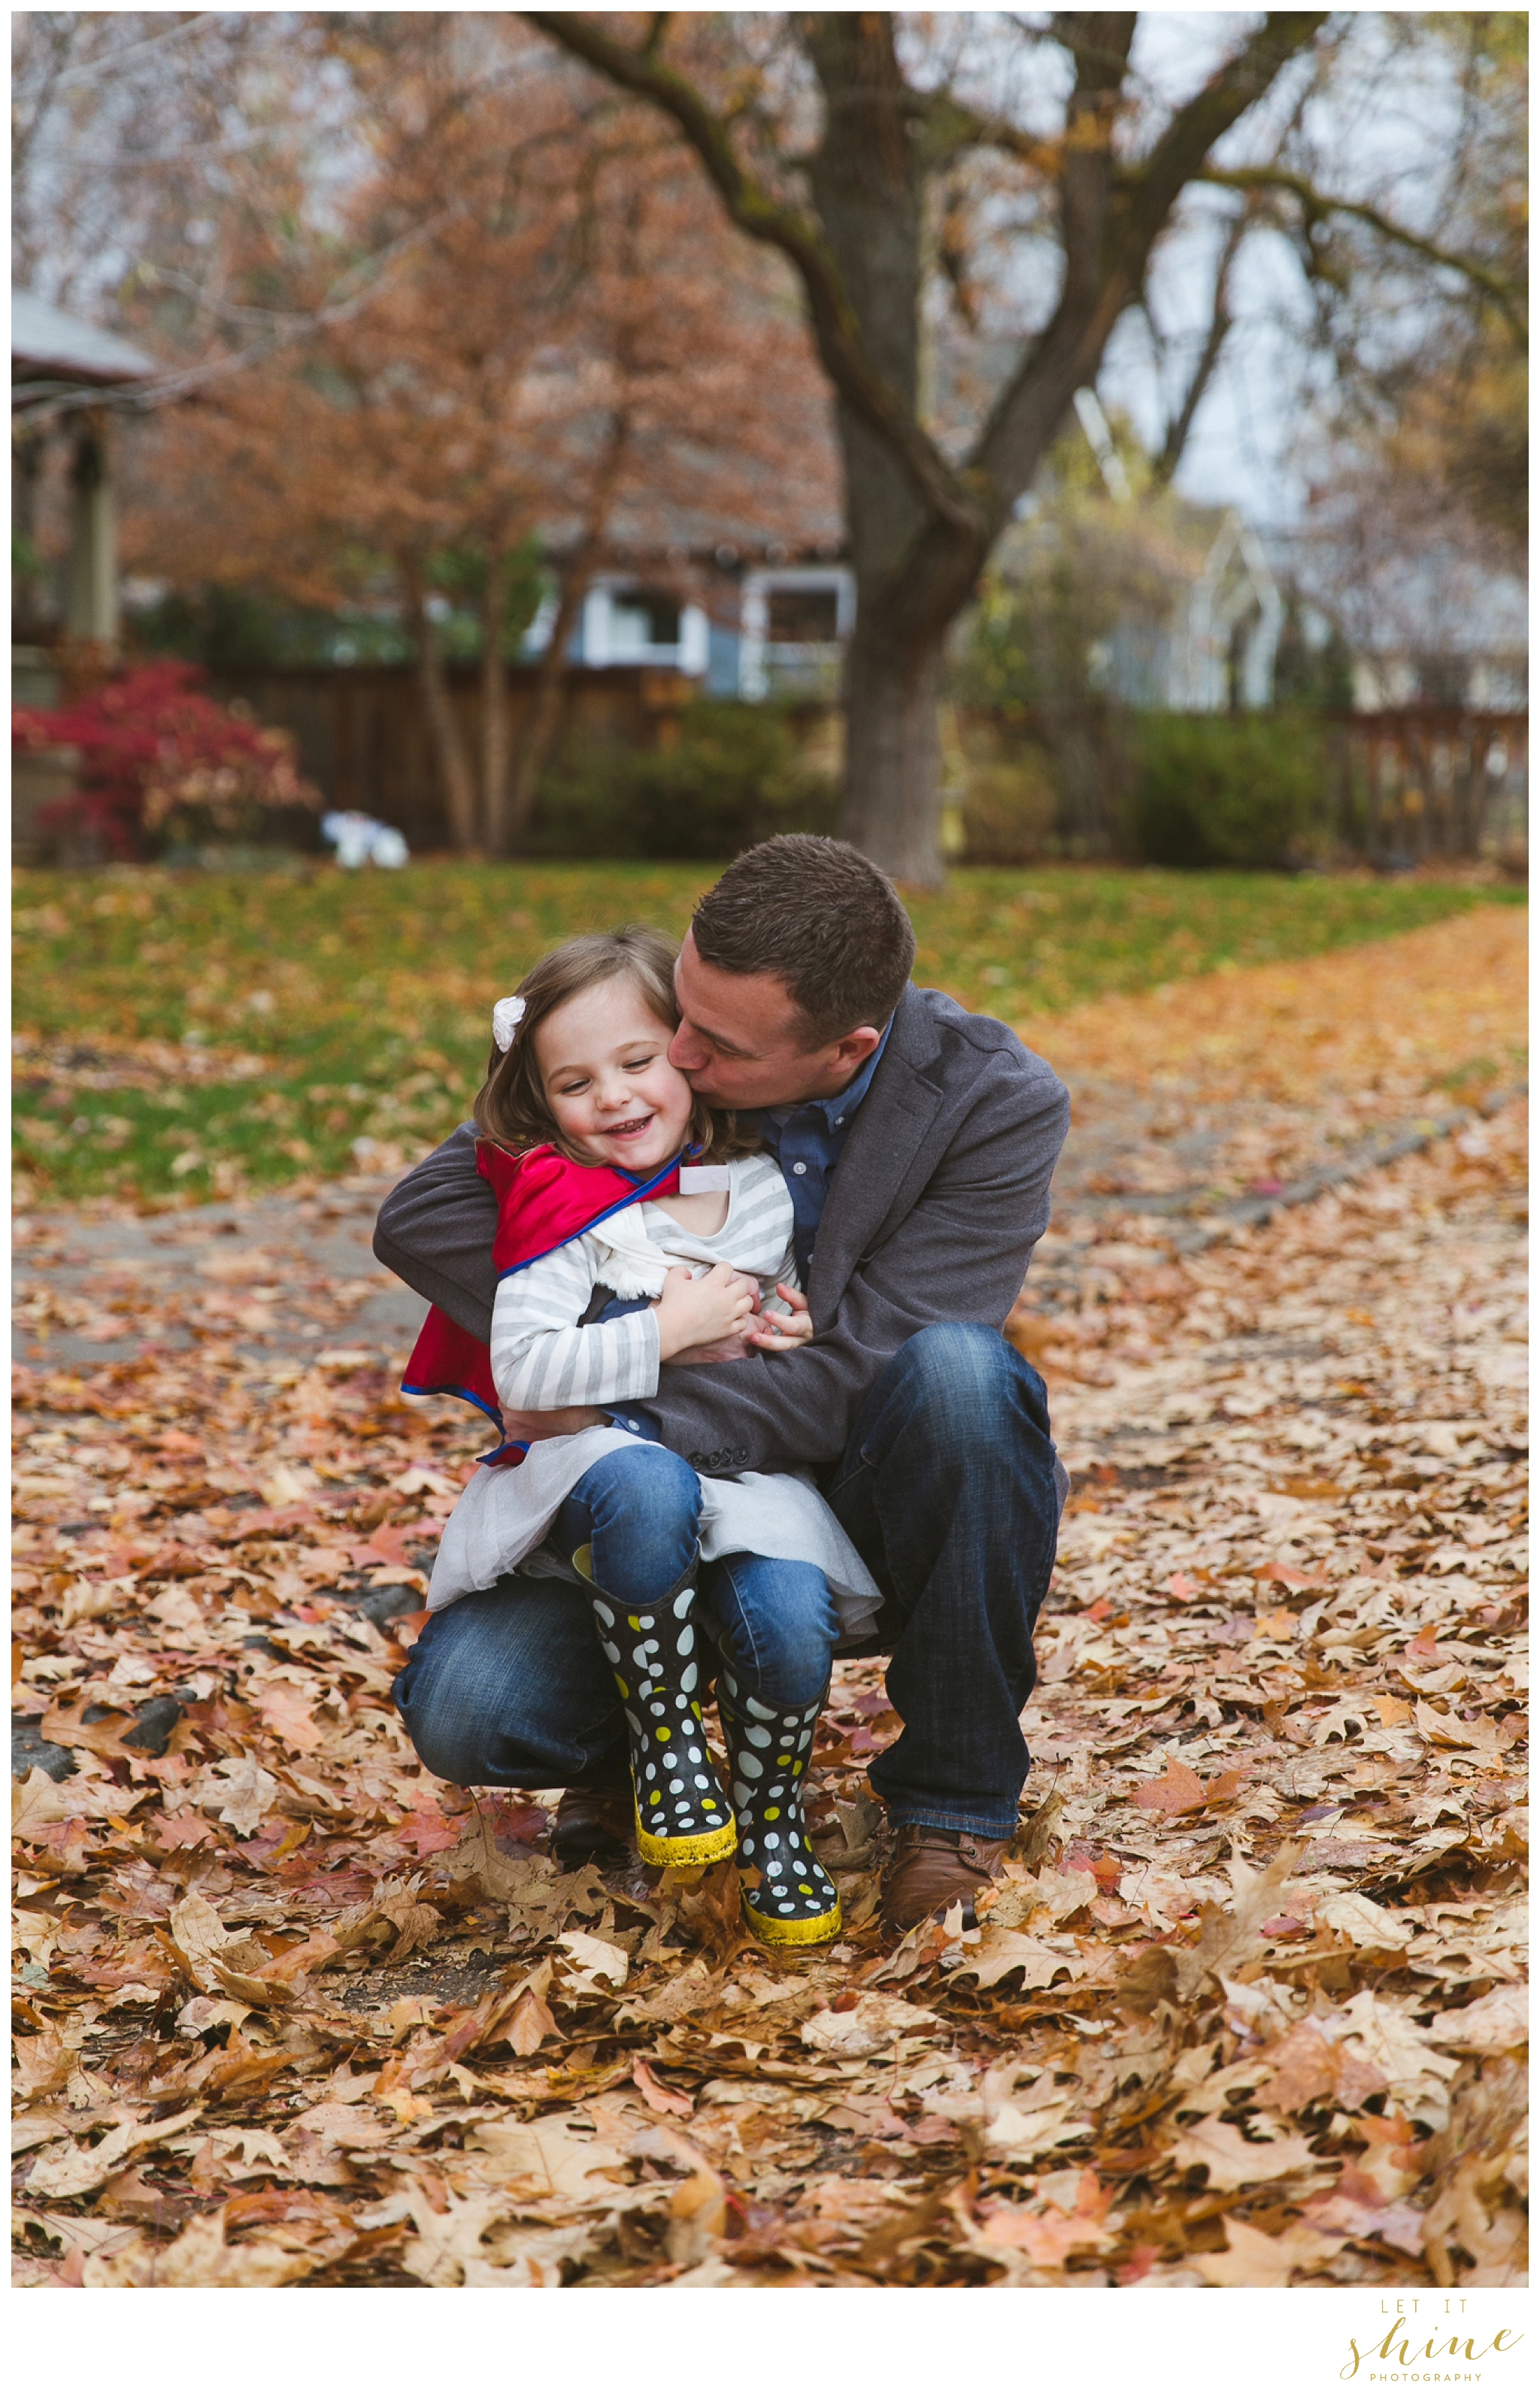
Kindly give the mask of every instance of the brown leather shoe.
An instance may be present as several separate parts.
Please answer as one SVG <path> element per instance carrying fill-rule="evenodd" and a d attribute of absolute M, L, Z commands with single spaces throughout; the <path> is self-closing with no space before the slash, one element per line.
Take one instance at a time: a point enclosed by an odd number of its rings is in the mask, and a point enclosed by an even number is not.
<path fill-rule="evenodd" d="M 589 1862 L 610 1867 L 630 1859 L 633 1850 L 633 1799 L 628 1784 L 573 1787 L 563 1792 L 550 1837 L 550 1853 L 565 1869 Z"/>
<path fill-rule="evenodd" d="M 927 1917 L 943 1914 L 959 1901 L 964 1906 L 964 1925 L 974 1926 L 973 1898 L 992 1878 L 1009 1839 L 987 1839 L 972 1834 L 922 1824 L 900 1825 L 881 1884 L 881 1918 L 885 1929 L 907 1930 Z"/>

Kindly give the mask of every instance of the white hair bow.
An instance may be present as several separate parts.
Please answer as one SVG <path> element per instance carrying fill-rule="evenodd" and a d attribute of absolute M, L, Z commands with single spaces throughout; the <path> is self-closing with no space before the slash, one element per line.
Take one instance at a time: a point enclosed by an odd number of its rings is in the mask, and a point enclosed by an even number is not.
<path fill-rule="evenodd" d="M 497 1001 L 492 1012 L 492 1031 L 495 1043 L 502 1053 L 506 1053 L 514 1042 L 519 1024 L 526 1011 L 526 1000 L 520 996 L 510 996 Z"/>

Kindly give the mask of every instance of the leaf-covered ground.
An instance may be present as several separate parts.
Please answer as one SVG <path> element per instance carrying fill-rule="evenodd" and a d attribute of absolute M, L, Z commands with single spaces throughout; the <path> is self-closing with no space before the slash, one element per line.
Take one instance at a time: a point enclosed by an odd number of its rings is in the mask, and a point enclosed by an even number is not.
<path fill-rule="evenodd" d="M 863 1790 L 866 1759 L 896 1728 L 876 1664 L 842 1665 L 818 1747 L 818 1817 L 851 1924 L 832 1955 L 773 1961 L 742 1933 L 731 1869 L 676 1883 L 555 1869 L 542 1850 L 549 1790 L 473 1797 L 422 1773 L 388 1705 L 435 1540 L 476 1442 L 447 1411 L 402 1404 L 379 1352 L 351 1341 L 360 1292 L 310 1262 L 289 1301 L 265 1258 L 206 1236 L 180 1293 L 143 1275 L 116 1301 L 117 1360 L 37 1359 L 21 1372 L 17 1695 L 30 1766 L 19 1784 L 18 2279 L 46 2285 L 1202 2285 L 1512 2283 L 1522 2268 L 1522 1105 L 1351 1185 L 1188 1254 L 1158 1215 L 1070 1205 L 1012 1326 L 1051 1378 L 1058 1435 L 1077 1478 L 1026 1723 L 1036 1758 L 1019 1837 L 980 1929 L 931 1924 L 894 1946 L 874 1918 L 881 1821 Z M 1164 1081 L 1202 1108 L 1190 1055 Z M 1216 984 L 1176 1001 L 1199 1019 Z"/>
<path fill-rule="evenodd" d="M 489 1003 L 558 938 L 633 918 L 679 934 L 713 869 L 688 865 L 488 866 L 433 859 L 402 872 L 347 875 L 320 864 L 266 873 L 176 873 L 133 867 L 93 875 L 20 873 L 15 906 L 16 1133 L 25 1203 L 115 1198 L 159 1205 L 203 1201 L 314 1176 L 393 1167 L 463 1118 L 486 1065 Z M 1139 992 L 1220 969 L 1309 956 L 1523 900 L 1523 890 L 1468 883 L 1065 869 L 1040 872 L 961 871 L 944 894 L 914 894 L 919 978 L 1006 1018 L 1078 1006 L 1106 991 Z"/>

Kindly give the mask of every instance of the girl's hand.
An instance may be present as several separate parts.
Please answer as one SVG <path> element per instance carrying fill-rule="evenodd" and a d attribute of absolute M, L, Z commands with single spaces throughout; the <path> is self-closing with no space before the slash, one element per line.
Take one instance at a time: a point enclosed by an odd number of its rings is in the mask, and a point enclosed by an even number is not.
<path fill-rule="evenodd" d="M 785 1284 L 777 1283 L 777 1293 L 792 1308 L 790 1314 L 761 1313 L 758 1321 L 745 1329 L 746 1342 L 763 1352 L 774 1353 L 790 1352 L 811 1340 L 815 1333 L 807 1300 L 802 1292 Z"/>
<path fill-rule="evenodd" d="M 687 1349 L 710 1344 L 743 1331 L 759 1303 L 758 1284 L 726 1263 L 714 1265 L 704 1276 L 696 1280 L 683 1265 L 670 1270 L 662 1295 L 653 1306 L 659 1321 L 660 1360 L 668 1361 Z"/>

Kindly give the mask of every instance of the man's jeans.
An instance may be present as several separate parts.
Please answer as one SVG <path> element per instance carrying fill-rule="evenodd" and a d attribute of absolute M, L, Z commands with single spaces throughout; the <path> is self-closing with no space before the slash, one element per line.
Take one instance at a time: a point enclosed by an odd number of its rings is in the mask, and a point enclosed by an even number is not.
<path fill-rule="evenodd" d="M 1011 1833 L 1029 1759 L 1017 1719 L 1036 1682 L 1033 1629 L 1052 1566 L 1061 1498 L 1042 1380 L 998 1333 L 975 1325 L 932 1325 L 906 1342 L 872 1386 L 842 1463 L 825 1479 L 829 1500 L 881 1588 L 885 1603 L 871 1641 L 893 1652 L 886 1686 L 904 1730 L 869 1772 L 895 1823 L 922 1823 L 995 1837 Z M 395 1691 L 416 1750 L 430 1769 L 460 1785 L 558 1785 L 605 1782 L 620 1768 L 624 1726 L 584 1593 L 569 1584 L 511 1577 L 430 1619 Z M 737 1556 L 704 1570 L 700 1583 L 704 1623 L 753 1691 L 788 1705 L 815 1701 L 823 1683 L 833 1615 L 821 1575 L 806 1566 Z M 558 1525 L 569 1551 L 593 1535 L 598 1581 L 599 1542 L 630 1523 L 615 1548 L 644 1555 L 650 1531 L 659 1538 L 648 1575 L 665 1588 L 683 1526 L 678 1490 L 694 1474 L 663 1448 L 639 1445 L 632 1489 L 581 1487 L 582 1505 Z M 641 1456 L 661 1456 L 674 1470 L 646 1477 Z M 606 1461 L 633 1463 L 632 1448 Z"/>
<path fill-rule="evenodd" d="M 624 1782 L 626 1775 L 626 1732 L 613 1677 L 600 1649 L 588 1593 L 566 1581 L 509 1576 L 430 1618 L 393 1691 L 415 1747 L 431 1771 L 457 1784 L 541 1786 Z M 695 1471 L 680 1458 L 659 1445 L 639 1442 L 601 1457 L 566 1500 L 549 1539 L 568 1560 L 586 1547 L 594 1583 L 631 1610 L 659 1600 L 678 1587 L 697 1553 L 701 1492 Z M 782 1707 L 800 1708 L 818 1702 L 828 1682 L 838 1622 L 826 1579 L 809 1563 L 735 1553 L 700 1567 L 697 1617 L 707 1641 L 705 1676 L 713 1677 L 718 1654 L 728 1658 L 749 1692 Z"/>

